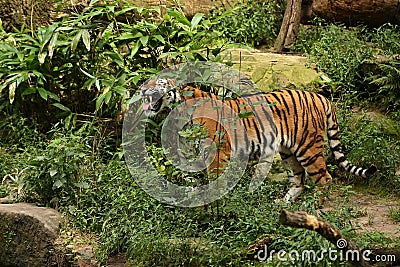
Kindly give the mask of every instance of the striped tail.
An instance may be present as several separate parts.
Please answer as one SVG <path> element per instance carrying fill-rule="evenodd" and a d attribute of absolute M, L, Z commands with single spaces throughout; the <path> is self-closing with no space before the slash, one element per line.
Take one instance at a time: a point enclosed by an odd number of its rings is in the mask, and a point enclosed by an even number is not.
<path fill-rule="evenodd" d="M 376 166 L 372 166 L 367 169 L 365 169 L 355 166 L 348 161 L 342 151 L 342 148 L 340 142 L 340 136 L 338 124 L 336 115 L 331 105 L 330 110 L 327 114 L 327 128 L 328 128 L 327 132 L 329 143 L 330 148 L 339 166 L 344 168 L 347 171 L 355 175 L 360 176 L 366 178 L 372 176 L 377 170 Z"/>

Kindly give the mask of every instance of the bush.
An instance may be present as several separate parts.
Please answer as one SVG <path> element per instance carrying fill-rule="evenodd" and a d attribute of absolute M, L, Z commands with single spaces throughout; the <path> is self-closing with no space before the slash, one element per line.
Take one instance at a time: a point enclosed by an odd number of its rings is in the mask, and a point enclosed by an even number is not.
<path fill-rule="evenodd" d="M 35 157 L 31 162 L 31 174 L 27 177 L 25 189 L 30 191 L 30 195 L 35 197 L 38 201 L 44 204 L 50 203 L 57 207 L 59 203 L 67 203 L 74 202 L 78 195 L 85 189 L 89 187 L 88 181 L 93 173 L 90 157 L 91 153 L 90 148 L 86 146 L 81 137 L 73 135 L 62 135 L 55 138 L 49 143 L 45 149 L 46 153 Z"/>
<path fill-rule="evenodd" d="M 383 106 L 385 110 L 392 111 L 399 110 L 400 104 L 400 59 L 393 58 L 384 63 L 377 63 L 376 69 L 368 73 L 365 82 L 369 84 L 367 87 L 370 99 L 377 105 Z"/>
<path fill-rule="evenodd" d="M 246 0 L 242 2 L 237 2 L 233 8 L 230 7 L 226 10 L 222 8 L 213 11 L 213 16 L 217 17 L 219 21 L 214 27 L 218 32 L 222 33 L 222 36 L 234 42 L 252 45 L 259 45 L 264 44 L 271 45 L 277 36 L 283 16 L 283 8 L 278 1 Z"/>
<path fill-rule="evenodd" d="M 91 5 L 80 14 L 74 14 L 60 22 L 33 31 L 25 30 L 15 33 L 8 33 L 0 28 L 0 93 L 0 110 L 15 113 L 21 113 L 25 116 L 34 118 L 41 123 L 46 125 L 47 130 L 58 120 L 66 118 L 68 122 L 77 115 L 86 120 L 88 114 L 97 117 L 114 117 L 123 112 L 128 100 L 134 92 L 137 84 L 168 65 L 187 60 L 215 60 L 222 49 L 221 46 L 210 48 L 217 33 L 210 30 L 214 22 L 197 13 L 190 22 L 181 11 L 168 9 L 162 17 L 160 7 L 148 8 L 119 5 L 119 0 L 105 5 Z"/>
<path fill-rule="evenodd" d="M 294 49 L 295 51 L 308 54 L 311 62 L 315 63 L 318 70 L 327 74 L 339 93 L 345 93 L 346 97 L 357 102 L 362 99 L 366 99 L 371 102 L 370 106 L 379 106 L 388 111 L 394 111 L 398 109 L 399 105 L 399 96 L 400 86 L 399 81 L 400 75 L 399 60 L 396 55 L 400 54 L 400 47 L 397 41 L 400 37 L 400 30 L 398 26 L 384 25 L 376 29 L 370 29 L 362 27 L 354 28 L 347 28 L 332 24 L 328 24 L 322 20 L 316 19 L 313 26 L 302 27 L 298 36 Z"/>
<path fill-rule="evenodd" d="M 365 37 L 368 42 L 372 43 L 376 50 L 375 54 L 381 54 L 381 53 L 385 56 L 389 57 L 400 54 L 400 45 L 398 41 L 400 38 L 400 27 L 397 25 L 385 24 L 378 28 L 370 30 L 371 31 L 366 32 L 366 37 Z"/>
<path fill-rule="evenodd" d="M 396 175 L 396 171 L 399 167 L 400 157 L 400 128 L 397 122 L 399 118 L 399 112 L 395 113 L 390 117 L 386 117 L 378 112 L 372 112 L 368 113 L 357 111 L 348 111 L 341 109 L 338 113 L 339 123 L 341 130 L 341 137 L 342 143 L 345 149 L 344 152 L 350 161 L 355 165 L 366 167 L 374 165 L 378 168 L 378 172 L 366 182 L 363 178 L 353 178 L 359 181 L 362 179 L 362 183 L 368 184 L 373 187 L 378 188 L 392 194 L 398 192 L 400 188 L 400 177 Z"/>
<path fill-rule="evenodd" d="M 345 88 L 353 90 L 363 81 L 363 77 L 360 76 L 361 65 L 364 61 L 371 58 L 373 53 L 371 47 L 367 46 L 365 42 L 357 37 L 359 33 L 357 29 L 353 29 L 347 30 L 343 27 L 337 26 L 331 24 L 324 28 L 320 35 L 319 41 L 317 39 L 311 48 L 310 47 L 309 55 L 311 62 L 315 63 L 318 71 L 321 71 L 325 73 L 335 82 L 342 84 Z"/>

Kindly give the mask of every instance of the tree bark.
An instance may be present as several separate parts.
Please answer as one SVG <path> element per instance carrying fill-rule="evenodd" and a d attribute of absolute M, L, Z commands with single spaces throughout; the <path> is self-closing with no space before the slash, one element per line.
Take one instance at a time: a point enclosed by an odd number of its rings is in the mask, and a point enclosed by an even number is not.
<path fill-rule="evenodd" d="M 359 23 L 363 23 L 374 27 L 379 26 L 385 23 L 399 24 L 400 20 L 400 0 L 304 0 L 304 4 L 302 8 L 302 23 L 305 23 L 316 16 L 324 19 L 328 21 L 333 21 L 342 22 L 348 25 L 355 25 Z"/>
<path fill-rule="evenodd" d="M 283 52 L 285 50 L 289 49 L 296 39 L 299 29 L 301 17 L 302 0 L 288 0 L 283 20 L 279 34 L 275 43 L 275 51 L 279 53 Z"/>

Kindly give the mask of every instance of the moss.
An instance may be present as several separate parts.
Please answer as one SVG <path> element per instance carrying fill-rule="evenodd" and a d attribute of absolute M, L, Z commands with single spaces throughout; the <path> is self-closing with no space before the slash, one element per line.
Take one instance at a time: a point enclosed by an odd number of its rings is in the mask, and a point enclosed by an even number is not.
<path fill-rule="evenodd" d="M 308 64 L 306 57 L 284 55 L 278 54 L 253 52 L 246 50 L 237 49 L 229 52 L 232 56 L 233 67 L 249 76 L 254 81 L 261 91 L 269 91 L 286 87 L 292 84 L 296 87 L 303 87 L 320 80 L 320 74 L 313 69 L 307 66 Z"/>

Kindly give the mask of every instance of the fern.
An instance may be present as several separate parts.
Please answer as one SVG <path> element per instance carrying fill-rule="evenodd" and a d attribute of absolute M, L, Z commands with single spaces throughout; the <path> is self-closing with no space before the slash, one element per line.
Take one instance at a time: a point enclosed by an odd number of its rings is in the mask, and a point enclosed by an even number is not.
<path fill-rule="evenodd" d="M 384 104 L 388 105 L 388 108 L 396 108 L 400 106 L 400 59 L 393 59 L 393 60 L 383 63 L 378 64 L 379 74 L 374 75 L 369 78 L 369 83 L 375 85 L 379 87 L 375 92 L 375 96 L 382 98 Z"/>

